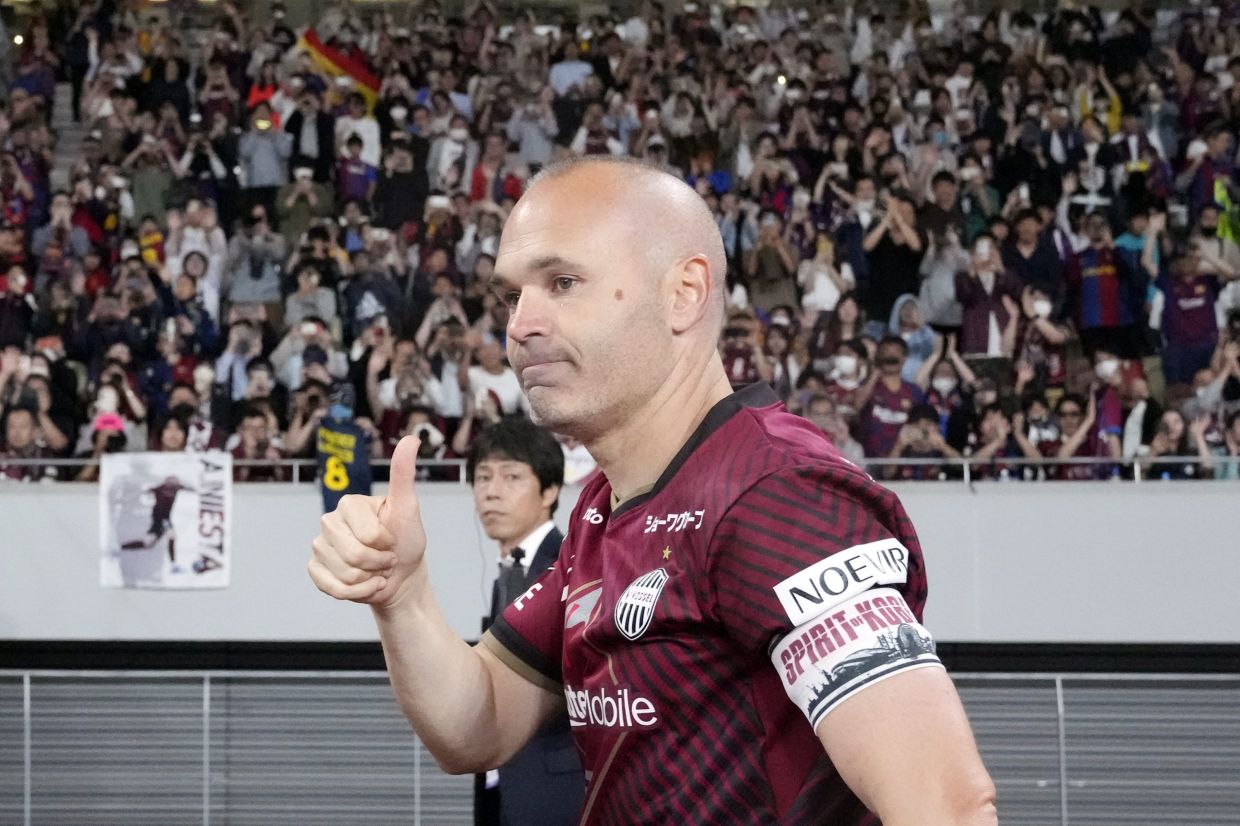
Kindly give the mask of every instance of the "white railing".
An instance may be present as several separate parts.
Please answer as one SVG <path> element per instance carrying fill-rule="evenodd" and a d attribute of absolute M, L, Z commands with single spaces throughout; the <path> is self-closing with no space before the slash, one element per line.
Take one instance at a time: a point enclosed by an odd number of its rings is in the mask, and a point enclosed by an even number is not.
<path fill-rule="evenodd" d="M 1044 471 L 1073 466 L 1089 466 L 1097 469 L 1094 480 L 1110 478 L 1136 482 L 1159 478 L 1159 469 L 1190 465 L 1200 467 L 1206 464 L 1202 457 L 1190 456 L 1129 457 L 1116 459 L 1096 457 L 1041 458 L 1007 457 L 984 459 L 974 457 L 946 458 L 866 458 L 865 466 L 881 475 L 885 469 L 929 467 L 955 471 L 942 480 L 902 480 L 897 477 L 893 481 L 962 481 L 966 484 L 981 481 L 1023 480 L 1025 470 L 1030 470 L 1038 481 L 1057 481 L 1044 479 Z M 316 459 L 239 459 L 233 458 L 233 467 L 238 468 L 288 469 L 291 483 L 315 482 L 318 473 Z M 67 468 L 75 471 L 100 464 L 96 458 L 0 458 L 0 474 L 7 468 Z M 441 478 L 433 480 L 466 484 L 466 460 L 462 459 L 419 460 L 418 468 Z M 1214 464 L 1240 463 L 1240 457 L 1211 457 Z M 984 471 L 1003 469 L 1009 471 L 1003 479 L 990 479 Z M 372 469 L 390 467 L 390 459 L 377 459 L 370 462 Z M 6 480 L 0 475 L 0 486 Z"/>
<path fill-rule="evenodd" d="M 1118 772 L 1103 773 L 1073 748 L 1073 737 L 1097 736 L 1096 723 L 1090 723 L 1077 706 L 1075 715 L 1064 710 L 1074 705 L 1072 692 L 1089 693 L 1109 689 L 1118 692 L 1149 691 L 1146 705 L 1118 706 L 1112 715 L 1121 727 L 1141 726 L 1151 712 L 1161 718 L 1165 715 L 1157 710 L 1169 691 L 1201 696 L 1240 691 L 1240 674 L 1023 673 L 956 673 L 952 675 L 972 716 L 983 756 L 988 757 L 999 793 L 999 810 L 1008 812 L 1032 791 L 1040 797 L 1036 820 L 1069 825 L 1072 793 L 1104 791 L 1127 782 Z M 40 742 L 33 709 L 41 700 L 39 691 L 58 692 L 61 703 L 74 682 L 83 682 L 80 712 L 97 702 L 95 686 L 106 682 L 131 692 L 151 683 L 201 687 L 201 732 L 191 732 L 183 723 L 179 728 L 189 749 L 201 748 L 201 823 L 209 826 L 213 813 L 219 822 L 231 819 L 227 802 L 212 801 L 213 787 L 225 795 L 227 783 L 220 778 L 239 771 L 212 753 L 212 740 L 229 727 L 234 710 L 226 699 L 212 698 L 213 686 L 225 697 L 228 688 L 243 684 L 269 686 L 274 699 L 285 693 L 321 687 L 327 693 L 342 681 L 386 689 L 387 673 L 380 671 L 86 670 L 0 670 L 0 686 L 21 684 L 21 742 L 0 741 L 0 762 L 16 767 L 19 749 L 22 772 L 22 824 L 30 826 L 39 809 L 52 804 L 37 798 L 41 770 L 55 774 L 57 767 L 34 759 L 37 750 L 59 744 L 67 732 L 52 736 L 51 746 Z M 413 808 L 402 822 L 433 824 L 446 820 L 425 810 L 423 787 L 436 783 L 441 806 L 447 793 L 456 819 L 466 815 L 472 803 L 472 785 L 442 774 L 403 723 L 389 692 L 383 690 L 362 708 L 341 709 L 342 719 L 354 719 L 359 710 L 392 715 L 395 742 L 408 742 L 415 750 L 409 781 Z M 1196 759 L 1204 778 L 1175 791 L 1181 811 L 1218 804 L 1218 794 L 1240 793 L 1240 779 L 1216 779 L 1218 758 L 1240 747 L 1230 740 L 1231 721 L 1220 717 L 1213 739 L 1214 754 L 1207 749 L 1179 764 L 1177 769 L 1193 771 Z M 1057 758 L 1048 758 L 1044 744 L 1040 758 L 1021 750 L 1023 737 L 1036 736 L 1021 728 L 1035 718 L 1044 731 L 1037 735 L 1043 745 L 1054 727 Z M 1043 695 L 1039 701 L 1055 708 L 1055 720 L 1023 716 L 1019 691 L 1032 688 Z M 1146 747 L 1153 758 L 1161 748 L 1180 755 L 1182 743 L 1151 742 Z M 345 772 L 339 777 L 341 800 L 350 800 L 349 783 L 359 779 Z M 1227 706 L 1209 698 L 1202 707 L 1227 716 Z M 1181 736 L 1202 746 L 1200 735 L 1185 730 Z M 155 792 L 158 779 L 143 780 Z M 1027 754 L 1013 765 L 1012 753 Z M 1188 727 L 1199 733 L 1203 719 Z M 110 779 L 123 768 L 109 767 Z M 1009 713 L 1023 722 L 1005 722 Z M 130 744 L 135 750 L 143 748 L 139 740 Z"/>

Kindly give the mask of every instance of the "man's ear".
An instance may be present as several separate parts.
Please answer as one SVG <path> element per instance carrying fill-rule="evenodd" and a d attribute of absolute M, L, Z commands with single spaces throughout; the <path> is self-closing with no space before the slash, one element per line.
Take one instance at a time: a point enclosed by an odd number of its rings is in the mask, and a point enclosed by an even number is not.
<path fill-rule="evenodd" d="M 544 508 L 550 509 L 557 501 L 562 487 L 558 485 L 551 485 L 541 492 L 541 503 Z"/>
<path fill-rule="evenodd" d="M 671 325 L 674 333 L 682 333 L 694 326 L 709 310 L 716 285 L 709 261 L 705 255 L 698 254 L 680 263 L 669 276 L 671 280 Z"/>

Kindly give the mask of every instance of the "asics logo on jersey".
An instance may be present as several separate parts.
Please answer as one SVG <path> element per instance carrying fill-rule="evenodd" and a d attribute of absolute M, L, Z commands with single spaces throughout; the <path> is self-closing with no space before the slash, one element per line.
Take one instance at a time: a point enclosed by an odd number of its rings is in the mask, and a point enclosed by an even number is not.
<path fill-rule="evenodd" d="M 566 684 L 564 688 L 571 726 L 576 727 L 591 725 L 612 728 L 649 728 L 658 725 L 659 721 L 655 707 L 649 699 L 631 694 L 628 688 L 613 689 L 610 694 L 605 685 L 594 691 L 589 689 L 577 690 Z"/>
<path fill-rule="evenodd" d="M 601 524 L 604 520 L 604 516 L 600 513 L 596 507 L 590 507 L 584 514 L 581 521 L 585 521 L 591 524 L 596 525 Z"/>

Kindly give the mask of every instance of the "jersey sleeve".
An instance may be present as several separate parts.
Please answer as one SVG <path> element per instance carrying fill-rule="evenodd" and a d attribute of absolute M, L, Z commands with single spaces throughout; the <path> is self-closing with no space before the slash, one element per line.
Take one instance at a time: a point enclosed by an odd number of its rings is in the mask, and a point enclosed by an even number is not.
<path fill-rule="evenodd" d="M 555 693 L 561 693 L 561 673 L 563 630 L 563 595 L 565 584 L 560 557 L 527 591 L 508 605 L 483 636 L 479 642 L 511 669 L 530 682 Z"/>
<path fill-rule="evenodd" d="M 720 522 L 711 543 L 708 577 L 714 615 L 745 652 L 770 658 L 788 694 L 814 727 L 845 698 L 909 667 L 940 666 L 931 636 L 919 622 L 926 597 L 926 581 L 920 548 L 909 521 L 895 495 L 856 473 L 797 467 L 766 476 L 737 499 Z"/>

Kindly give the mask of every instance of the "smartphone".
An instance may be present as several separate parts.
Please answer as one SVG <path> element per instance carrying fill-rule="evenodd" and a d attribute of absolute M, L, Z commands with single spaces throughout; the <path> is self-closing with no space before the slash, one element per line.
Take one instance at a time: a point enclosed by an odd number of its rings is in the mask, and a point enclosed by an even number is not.
<path fill-rule="evenodd" d="M 989 238 L 984 238 L 978 241 L 976 251 L 978 257 L 983 258 L 989 258 L 992 253 L 992 243 Z"/>
<path fill-rule="evenodd" d="M 1018 196 L 1022 201 L 1030 201 L 1030 186 L 1026 183 L 1024 183 L 1019 186 L 1018 192 Z"/>

